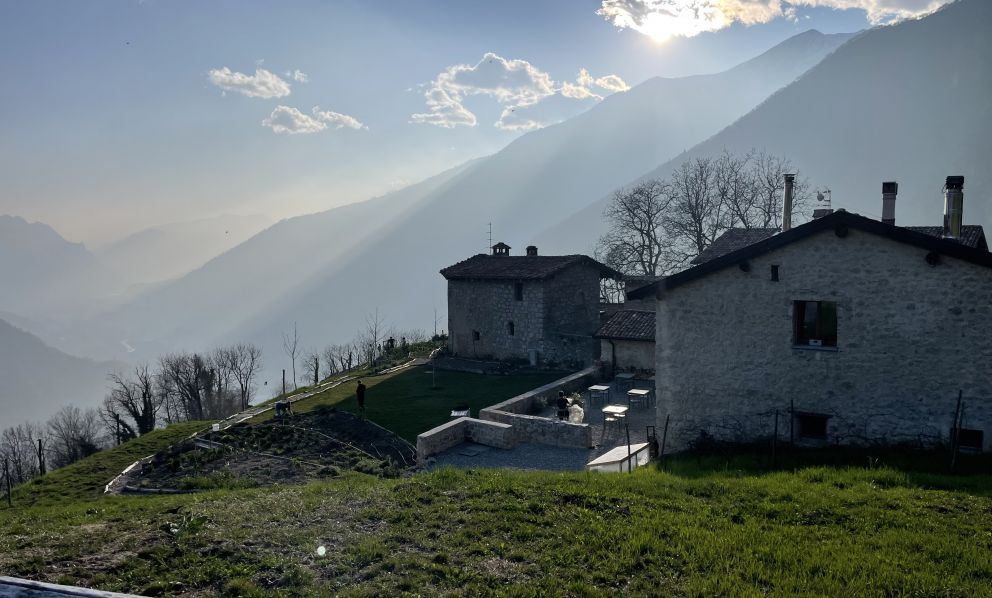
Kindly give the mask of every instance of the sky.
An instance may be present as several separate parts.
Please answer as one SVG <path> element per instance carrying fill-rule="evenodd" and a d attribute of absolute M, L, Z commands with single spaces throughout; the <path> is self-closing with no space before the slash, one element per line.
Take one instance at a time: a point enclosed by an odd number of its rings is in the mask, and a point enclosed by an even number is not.
<path fill-rule="evenodd" d="M 221 0 L 210 2 L 152 0 L 100 1 L 2 0 L 0 8 L 0 212 L 50 224 L 67 239 L 93 246 L 153 225 L 230 214 L 265 214 L 275 219 L 324 210 L 398 189 L 474 158 L 494 153 L 527 131 L 556 123 L 653 76 L 672 77 L 723 71 L 802 31 L 849 32 L 930 12 L 946 0 L 516 0 L 485 1 L 363 0 L 270 2 Z"/>

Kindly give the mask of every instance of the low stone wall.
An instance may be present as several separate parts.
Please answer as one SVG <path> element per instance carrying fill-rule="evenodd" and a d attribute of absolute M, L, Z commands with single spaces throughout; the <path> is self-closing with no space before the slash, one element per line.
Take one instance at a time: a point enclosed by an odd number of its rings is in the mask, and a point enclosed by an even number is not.
<path fill-rule="evenodd" d="M 559 390 L 568 393 L 587 389 L 597 378 L 598 368 L 590 367 L 492 406 L 480 410 L 480 419 L 512 426 L 512 432 L 515 443 L 534 443 L 562 447 L 587 448 L 592 446 L 592 428 L 587 424 L 575 424 L 550 418 L 529 415 L 536 401 L 556 397 Z"/>
<path fill-rule="evenodd" d="M 517 443 L 532 443 L 559 447 L 578 448 L 588 448 L 592 446 L 592 428 L 587 423 L 577 424 L 546 417 L 508 413 L 499 411 L 480 414 L 491 422 L 497 422 L 508 425 L 512 430 L 513 439 Z"/>
<path fill-rule="evenodd" d="M 460 417 L 418 435 L 417 440 L 417 457 L 418 463 L 422 463 L 429 457 L 468 440 L 476 443 L 499 448 L 512 448 L 515 444 L 513 432 L 510 425 L 467 417 Z"/>

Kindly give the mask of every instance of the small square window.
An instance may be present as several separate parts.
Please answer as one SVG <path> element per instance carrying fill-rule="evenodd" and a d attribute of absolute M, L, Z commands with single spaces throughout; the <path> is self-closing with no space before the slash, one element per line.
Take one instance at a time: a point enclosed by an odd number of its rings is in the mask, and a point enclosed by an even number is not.
<path fill-rule="evenodd" d="M 984 430 L 957 428 L 957 443 L 959 448 L 964 449 L 981 451 L 984 447 Z"/>
<path fill-rule="evenodd" d="M 515 283 L 514 288 L 514 295 L 516 301 L 523 301 L 523 283 Z"/>
<path fill-rule="evenodd" d="M 473 341 L 479 341 L 481 337 L 480 332 L 478 331 L 473 331 L 472 334 Z"/>
<path fill-rule="evenodd" d="M 819 439 L 825 439 L 827 436 L 827 421 L 829 416 L 816 414 L 796 414 L 797 432 L 798 436 L 802 438 Z"/>
<path fill-rule="evenodd" d="M 837 347 L 837 308 L 835 302 L 821 301 L 794 301 L 794 345 L 811 346 Z"/>

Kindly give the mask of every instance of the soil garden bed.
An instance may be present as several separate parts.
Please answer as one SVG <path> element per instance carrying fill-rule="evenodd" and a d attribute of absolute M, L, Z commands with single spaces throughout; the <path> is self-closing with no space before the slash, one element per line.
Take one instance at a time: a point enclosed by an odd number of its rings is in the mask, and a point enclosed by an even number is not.
<path fill-rule="evenodd" d="M 381 477 L 397 477 L 415 464 L 415 450 L 404 440 L 389 431 L 349 413 L 330 408 L 319 408 L 311 412 L 275 419 L 255 425 L 239 424 L 218 432 L 209 432 L 161 451 L 143 465 L 125 490 L 130 492 L 193 491 L 220 488 L 238 488 L 284 484 L 298 484 L 317 479 L 335 477 L 347 471 L 356 471 Z"/>

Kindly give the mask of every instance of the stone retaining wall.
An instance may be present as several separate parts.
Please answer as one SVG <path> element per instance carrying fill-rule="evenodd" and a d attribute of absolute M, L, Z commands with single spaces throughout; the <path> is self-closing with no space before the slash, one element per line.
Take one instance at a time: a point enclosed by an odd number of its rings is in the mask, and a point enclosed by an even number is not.
<path fill-rule="evenodd" d="M 417 440 L 417 457 L 418 463 L 423 463 L 425 459 L 468 440 L 476 443 L 499 448 L 512 448 L 515 444 L 511 426 L 493 421 L 488 421 L 467 417 L 460 417 L 418 435 Z"/>
<path fill-rule="evenodd" d="M 592 446 L 592 428 L 587 424 L 575 424 L 550 418 L 530 415 L 536 401 L 541 400 L 554 399 L 559 391 L 569 393 L 587 389 L 595 380 L 599 370 L 594 367 L 590 367 L 538 388 L 481 410 L 479 415 L 480 419 L 509 425 L 513 427 L 513 436 L 516 443 L 532 443 L 563 447 L 587 448 Z"/>
<path fill-rule="evenodd" d="M 590 367 L 505 401 L 481 410 L 479 419 L 464 417 L 458 418 L 418 435 L 417 440 L 417 460 L 422 464 L 427 458 L 468 440 L 479 444 L 508 449 L 519 443 L 532 443 L 563 447 L 587 448 L 592 446 L 592 428 L 587 424 L 576 424 L 528 414 L 537 400 L 556 397 L 560 389 L 568 393 L 587 389 L 597 378 L 598 368 Z"/>

